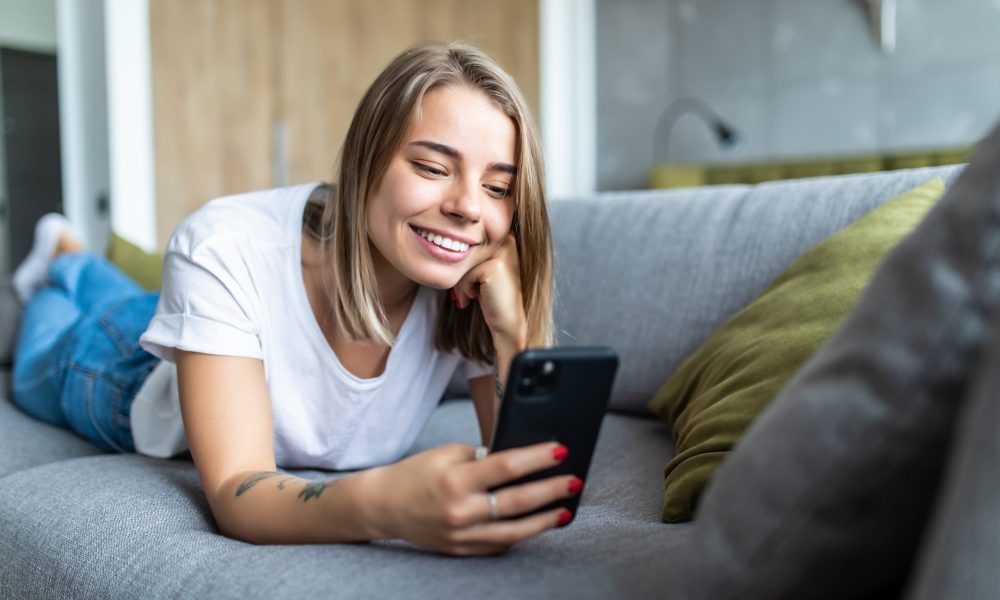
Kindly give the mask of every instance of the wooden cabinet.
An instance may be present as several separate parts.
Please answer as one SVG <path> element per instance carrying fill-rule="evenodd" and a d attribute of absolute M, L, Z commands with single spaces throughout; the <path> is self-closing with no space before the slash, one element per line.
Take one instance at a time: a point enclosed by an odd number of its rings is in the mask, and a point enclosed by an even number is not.
<path fill-rule="evenodd" d="M 390 59 L 405 48 L 421 42 L 467 41 L 488 51 L 517 80 L 537 116 L 539 88 L 539 0 L 155 0 L 150 0 L 158 241 L 162 248 L 178 223 L 192 211 L 216 196 L 280 185 L 331 179 L 340 146 L 356 104 L 369 84 Z"/>

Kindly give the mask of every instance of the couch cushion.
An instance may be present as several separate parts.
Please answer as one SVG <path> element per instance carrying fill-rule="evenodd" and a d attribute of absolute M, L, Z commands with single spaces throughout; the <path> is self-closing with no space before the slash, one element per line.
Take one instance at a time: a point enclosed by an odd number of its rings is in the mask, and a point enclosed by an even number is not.
<path fill-rule="evenodd" d="M 948 183 L 960 167 L 933 168 L 766 183 L 755 186 L 718 186 L 680 190 L 601 194 L 594 198 L 554 200 L 550 208 L 555 248 L 557 297 L 554 311 L 559 345 L 610 345 L 618 351 L 621 361 L 610 406 L 614 409 L 649 415 L 646 404 L 667 377 L 727 319 L 741 309 L 806 250 L 886 200 L 939 174 Z"/>
<path fill-rule="evenodd" d="M 708 486 L 696 519 L 691 551 L 682 556 L 681 596 L 692 599 L 765 598 L 845 598 L 896 597 L 906 581 L 935 498 L 959 411 L 987 336 L 991 315 L 1000 314 L 1000 125 L 923 223 L 887 257 L 839 333 L 812 358 L 747 432 Z"/>
<path fill-rule="evenodd" d="M 398 597 L 415 598 L 495 597 L 536 598 L 660 598 L 677 575 L 666 557 L 680 555 L 688 541 L 688 525 L 665 525 L 659 522 L 659 488 L 648 484 L 660 471 L 662 454 L 671 452 L 664 425 L 653 420 L 611 414 L 605 420 L 579 513 L 573 525 L 531 540 L 502 557 L 471 559 L 450 558 L 422 551 L 400 541 L 382 541 L 368 544 L 256 546 L 226 538 L 216 531 L 191 462 L 165 461 L 134 455 L 107 455 L 69 460 L 15 473 L 0 481 L 0 588 L 19 598 L 169 598 L 184 597 L 259 598 L 316 596 L 354 598 Z M 414 450 L 452 441 L 476 442 L 478 430 L 471 402 L 458 400 L 441 405 Z"/>
<path fill-rule="evenodd" d="M 943 180 L 936 178 L 881 205 L 804 253 L 754 300 L 721 327 L 681 365 L 650 402 L 650 409 L 670 425 L 678 451 L 665 468 L 664 522 L 674 522 L 691 519 L 702 490 L 743 432 L 775 397 L 783 386 L 817 349 L 837 331 L 886 253 L 910 233 L 944 192 Z"/>
<path fill-rule="evenodd" d="M 156 252 L 149 252 L 111 231 L 108 247 L 107 258 L 118 267 L 134 281 L 147 291 L 158 290 L 162 285 L 163 255 Z"/>
<path fill-rule="evenodd" d="M 44 464 L 71 458 L 101 454 L 102 451 L 74 433 L 49 425 L 26 414 L 5 397 L 0 396 L 0 438 L 2 445 L 0 452 L 0 478 L 15 472 Z"/>

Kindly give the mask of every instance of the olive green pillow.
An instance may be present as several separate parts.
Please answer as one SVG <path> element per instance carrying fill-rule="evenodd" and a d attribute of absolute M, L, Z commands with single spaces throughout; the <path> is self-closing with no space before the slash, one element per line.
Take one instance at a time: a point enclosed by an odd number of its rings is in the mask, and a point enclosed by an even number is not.
<path fill-rule="evenodd" d="M 142 287 L 149 291 L 161 289 L 162 284 L 163 254 L 149 252 L 128 241 L 112 231 L 110 238 L 107 255 L 108 259 Z"/>
<path fill-rule="evenodd" d="M 944 180 L 937 178 L 885 202 L 852 224 L 836 232 L 802 255 L 752 302 L 725 323 L 681 365 L 650 401 L 649 408 L 671 426 L 677 454 L 665 467 L 665 494 L 662 517 L 665 523 L 692 519 L 699 497 L 720 463 L 758 414 L 762 412 L 789 379 L 840 326 L 887 252 L 913 230 L 944 191 Z"/>

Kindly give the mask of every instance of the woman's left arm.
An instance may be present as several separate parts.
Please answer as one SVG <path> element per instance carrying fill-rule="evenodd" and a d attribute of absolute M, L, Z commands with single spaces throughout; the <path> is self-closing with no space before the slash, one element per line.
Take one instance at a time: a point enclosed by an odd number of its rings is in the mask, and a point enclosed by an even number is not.
<path fill-rule="evenodd" d="M 501 400 L 496 393 L 495 378 L 491 375 L 468 379 L 469 387 L 481 433 L 483 445 L 487 447 L 491 446 L 494 423 L 499 411 Z"/>
<path fill-rule="evenodd" d="M 485 320 L 490 330 L 495 351 L 494 376 L 469 379 L 470 388 L 476 408 L 484 442 L 488 447 L 494 418 L 501 403 L 511 362 L 516 355 L 527 347 L 527 324 L 520 281 L 519 257 L 515 237 L 508 233 L 503 243 L 494 255 L 468 272 L 455 287 L 455 301 L 459 309 L 465 309 L 474 301 L 478 301 Z"/>

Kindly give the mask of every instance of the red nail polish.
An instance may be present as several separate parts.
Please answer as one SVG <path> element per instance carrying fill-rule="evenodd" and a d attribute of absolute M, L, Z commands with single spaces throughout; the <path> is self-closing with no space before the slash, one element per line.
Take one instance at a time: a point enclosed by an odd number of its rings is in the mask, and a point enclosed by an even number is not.
<path fill-rule="evenodd" d="M 454 289 L 451 289 L 450 292 L 451 300 L 452 298 L 453 302 L 457 301 L 457 295 Z"/>
<path fill-rule="evenodd" d="M 570 494 L 575 494 L 581 491 L 584 485 L 583 479 L 575 478 L 569 481 L 568 490 Z"/>
<path fill-rule="evenodd" d="M 553 451 L 553 458 L 556 460 L 564 460 L 568 455 L 568 449 L 566 446 L 559 444 Z"/>
<path fill-rule="evenodd" d="M 560 515 L 558 519 L 557 525 L 560 527 L 567 525 L 571 521 L 573 517 L 573 513 L 569 510 L 564 510 Z"/>

